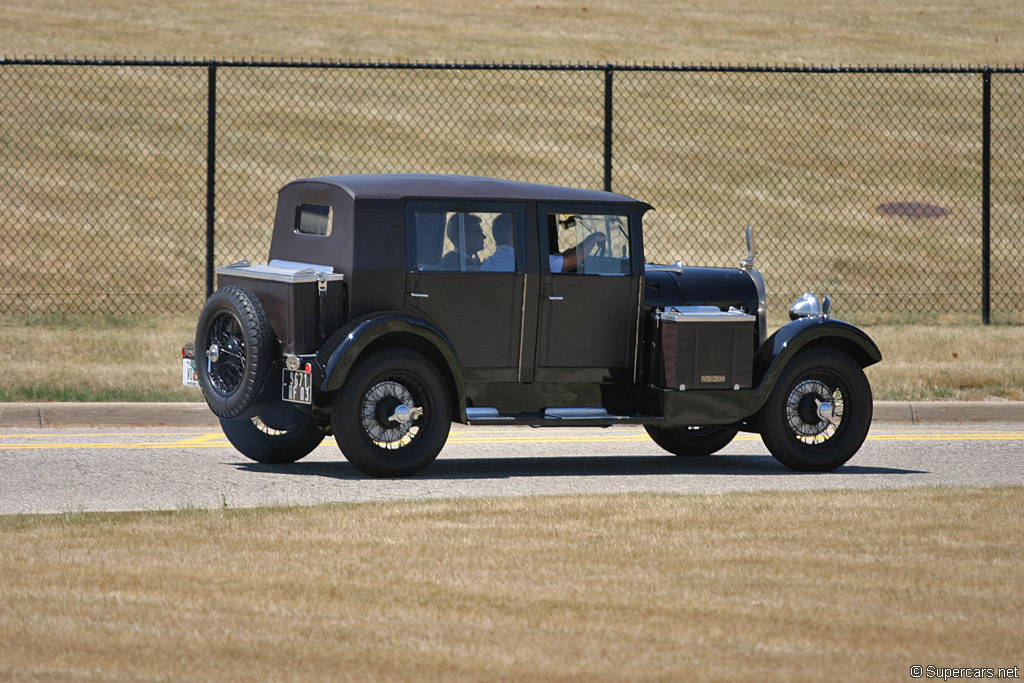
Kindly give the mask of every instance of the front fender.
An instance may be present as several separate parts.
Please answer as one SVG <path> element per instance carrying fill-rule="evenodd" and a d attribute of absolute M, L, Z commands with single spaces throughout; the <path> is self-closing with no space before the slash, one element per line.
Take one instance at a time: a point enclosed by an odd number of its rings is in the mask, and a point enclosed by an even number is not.
<path fill-rule="evenodd" d="M 450 340 L 437 328 L 425 320 L 409 314 L 395 311 L 373 314 L 355 319 L 338 330 L 326 341 L 317 355 L 317 362 L 323 370 L 323 378 L 320 387 L 320 391 L 334 391 L 341 387 L 356 361 L 362 353 L 372 347 L 387 344 L 410 347 L 424 354 L 435 363 L 452 390 L 455 401 L 453 406 L 454 414 L 465 418 L 465 390 L 461 366 Z"/>
<path fill-rule="evenodd" d="M 795 320 L 779 329 L 764 342 L 755 353 L 755 382 L 764 395 L 768 394 L 786 365 L 801 350 L 811 345 L 827 346 L 844 351 L 864 368 L 881 361 L 882 357 L 880 350 L 867 334 L 855 326 L 840 320 L 823 317 L 809 317 Z"/>

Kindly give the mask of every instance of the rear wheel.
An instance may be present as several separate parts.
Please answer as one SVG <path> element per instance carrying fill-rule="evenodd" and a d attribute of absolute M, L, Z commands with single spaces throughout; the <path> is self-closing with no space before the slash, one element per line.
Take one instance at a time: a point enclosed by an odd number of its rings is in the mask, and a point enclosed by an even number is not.
<path fill-rule="evenodd" d="M 730 443 L 736 435 L 738 430 L 725 428 L 704 426 L 695 426 L 679 428 L 667 428 L 649 425 L 645 425 L 645 430 L 660 447 L 678 456 L 696 457 L 710 455 L 720 450 Z"/>
<path fill-rule="evenodd" d="M 255 417 L 238 419 L 220 419 L 221 425 L 226 437 L 242 454 L 257 462 L 278 464 L 295 462 L 315 450 L 325 437 L 327 424 L 313 416 L 289 404 L 281 403 Z"/>
<path fill-rule="evenodd" d="M 871 389 L 863 370 L 850 356 L 838 350 L 822 348 L 803 351 L 795 357 L 781 375 L 759 415 L 762 440 L 775 458 L 792 469 L 803 471 L 830 471 L 847 462 L 860 448 L 869 430 L 873 410 Z"/>
<path fill-rule="evenodd" d="M 431 463 L 445 444 L 451 425 L 451 407 L 448 389 L 436 367 L 423 356 L 411 350 L 396 348 L 377 351 L 359 361 L 335 395 L 332 410 L 332 425 L 337 444 L 347 459 L 362 472 L 377 477 L 411 476 Z"/>

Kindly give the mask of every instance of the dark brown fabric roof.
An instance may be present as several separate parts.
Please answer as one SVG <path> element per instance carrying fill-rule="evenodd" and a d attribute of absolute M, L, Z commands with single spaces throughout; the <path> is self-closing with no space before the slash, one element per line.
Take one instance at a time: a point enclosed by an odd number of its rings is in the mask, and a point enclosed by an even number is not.
<path fill-rule="evenodd" d="M 425 174 L 368 174 L 364 175 L 343 175 L 298 179 L 288 184 L 300 182 L 318 182 L 338 187 L 354 198 L 421 198 L 425 199 L 446 198 L 485 200 L 552 201 L 568 202 L 638 204 L 647 207 L 645 203 L 624 195 L 596 190 L 562 187 L 476 176 Z"/>

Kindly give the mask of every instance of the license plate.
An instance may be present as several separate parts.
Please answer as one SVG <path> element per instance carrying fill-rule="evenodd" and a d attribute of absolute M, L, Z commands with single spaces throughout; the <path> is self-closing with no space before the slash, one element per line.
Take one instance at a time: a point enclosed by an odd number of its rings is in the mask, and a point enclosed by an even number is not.
<path fill-rule="evenodd" d="M 182 381 L 183 385 L 191 387 L 200 387 L 195 360 L 192 358 L 183 358 L 182 367 Z"/>
<path fill-rule="evenodd" d="M 312 374 L 301 370 L 294 370 L 284 369 L 282 379 L 282 399 L 286 401 L 305 404 L 312 404 Z"/>

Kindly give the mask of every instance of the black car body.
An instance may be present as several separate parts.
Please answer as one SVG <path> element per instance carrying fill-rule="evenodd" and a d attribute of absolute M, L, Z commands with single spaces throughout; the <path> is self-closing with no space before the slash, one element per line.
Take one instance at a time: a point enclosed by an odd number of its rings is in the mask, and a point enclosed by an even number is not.
<path fill-rule="evenodd" d="M 230 439 L 245 455 L 262 461 L 291 462 L 305 455 L 332 431 L 346 457 L 365 472 L 378 476 L 408 475 L 431 463 L 445 442 L 450 423 L 555 426 L 643 424 L 658 444 L 679 455 L 706 455 L 723 447 L 740 430 L 759 432 L 775 456 L 794 469 L 829 470 L 851 458 L 865 438 L 871 420 L 871 392 L 861 369 L 882 359 L 877 347 L 860 329 L 829 316 L 829 303 L 807 294 L 790 312 L 794 320 L 768 337 L 764 280 L 753 267 L 753 249 L 737 269 L 645 265 L 642 220 L 650 205 L 615 193 L 477 177 L 434 175 L 348 175 L 295 180 L 280 190 L 268 265 L 235 264 L 218 269 L 218 287 L 200 316 L 195 343 L 185 346 L 185 382 L 199 385 Z"/>

